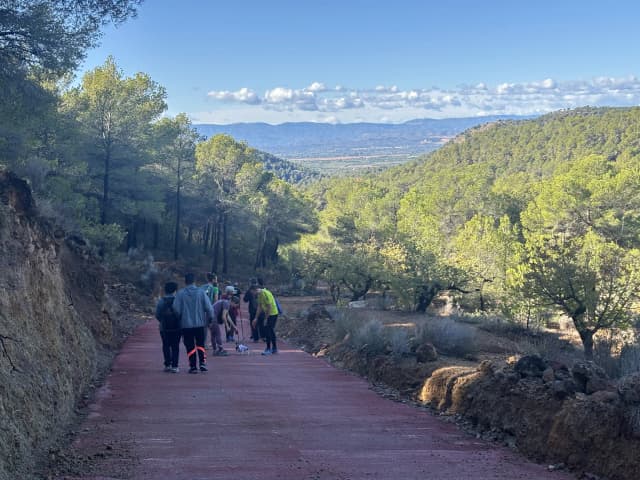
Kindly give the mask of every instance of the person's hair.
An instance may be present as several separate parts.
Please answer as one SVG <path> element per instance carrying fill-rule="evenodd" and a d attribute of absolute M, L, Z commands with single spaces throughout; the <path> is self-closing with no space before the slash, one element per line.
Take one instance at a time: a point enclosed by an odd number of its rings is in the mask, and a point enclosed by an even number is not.
<path fill-rule="evenodd" d="M 263 278 L 259 277 L 257 278 L 257 282 L 260 287 L 264 287 L 265 286 L 265 282 L 264 282 Z"/>
<path fill-rule="evenodd" d="M 237 296 L 232 296 L 230 301 L 234 304 L 239 304 L 240 302 L 240 298 Z"/>
<path fill-rule="evenodd" d="M 206 275 L 207 281 L 211 282 L 215 282 L 217 281 L 217 277 L 215 274 L 211 273 L 207 273 Z"/>
<path fill-rule="evenodd" d="M 186 274 L 185 275 L 185 283 L 186 285 L 190 285 L 194 283 L 195 281 L 195 275 L 192 273 L 188 273 Z"/>
<path fill-rule="evenodd" d="M 165 294 L 171 294 L 176 292 L 178 287 L 177 283 L 175 282 L 167 282 L 166 284 L 165 282 L 164 288 Z"/>

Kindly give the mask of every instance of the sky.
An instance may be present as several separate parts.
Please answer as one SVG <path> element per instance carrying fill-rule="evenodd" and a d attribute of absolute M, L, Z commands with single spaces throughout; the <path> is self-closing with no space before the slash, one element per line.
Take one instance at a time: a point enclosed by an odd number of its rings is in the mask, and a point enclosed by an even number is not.
<path fill-rule="evenodd" d="M 112 56 L 126 77 L 142 71 L 167 90 L 168 116 L 186 113 L 194 123 L 266 122 L 273 124 L 296 121 L 339 123 L 363 122 L 398 123 L 418 118 L 444 118 L 486 115 L 531 115 L 580 106 L 630 106 L 640 104 L 640 2 L 628 0 L 481 0 L 250 0 L 145 0 L 135 17 L 122 25 L 105 27 L 99 46 L 89 51 L 77 73 L 79 78 Z"/>

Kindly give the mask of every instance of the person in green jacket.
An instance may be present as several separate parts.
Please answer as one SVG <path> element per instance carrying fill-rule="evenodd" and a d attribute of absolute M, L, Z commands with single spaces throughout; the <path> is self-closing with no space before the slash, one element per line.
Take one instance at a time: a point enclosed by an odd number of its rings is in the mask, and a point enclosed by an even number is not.
<path fill-rule="evenodd" d="M 258 279 L 257 293 L 258 309 L 256 313 L 256 318 L 252 321 L 252 326 L 257 327 L 257 320 L 263 312 L 265 316 L 265 320 L 263 328 L 263 333 L 266 340 L 266 348 L 261 355 L 270 355 L 278 353 L 276 342 L 275 327 L 278 316 L 278 308 L 274 296 L 265 286 L 263 279 Z"/>

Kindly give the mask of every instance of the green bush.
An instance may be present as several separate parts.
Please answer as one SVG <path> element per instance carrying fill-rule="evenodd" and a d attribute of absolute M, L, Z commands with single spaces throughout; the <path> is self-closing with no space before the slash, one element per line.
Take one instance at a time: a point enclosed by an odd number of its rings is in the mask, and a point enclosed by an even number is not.
<path fill-rule="evenodd" d="M 114 255 L 120 246 L 126 235 L 126 231 L 118 224 L 107 224 L 105 225 L 95 224 L 85 225 L 82 229 L 82 233 L 84 237 L 89 243 L 96 253 L 108 258 Z"/>

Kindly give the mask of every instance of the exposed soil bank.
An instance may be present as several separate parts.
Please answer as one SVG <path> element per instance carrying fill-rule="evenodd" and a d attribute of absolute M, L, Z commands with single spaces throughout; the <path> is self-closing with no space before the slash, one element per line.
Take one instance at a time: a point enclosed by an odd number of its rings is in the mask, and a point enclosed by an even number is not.
<path fill-rule="evenodd" d="M 133 287 L 122 285 L 114 286 L 103 268 L 91 255 L 81 239 L 67 236 L 44 220 L 38 217 L 28 184 L 6 172 L 0 173 L 0 302 L 0 480 L 40 478 L 36 472 L 38 464 L 48 459 L 49 449 L 59 442 L 76 418 L 78 409 L 89 397 L 102 372 L 110 365 L 114 353 L 137 321 L 125 313 L 119 304 L 133 294 Z"/>

